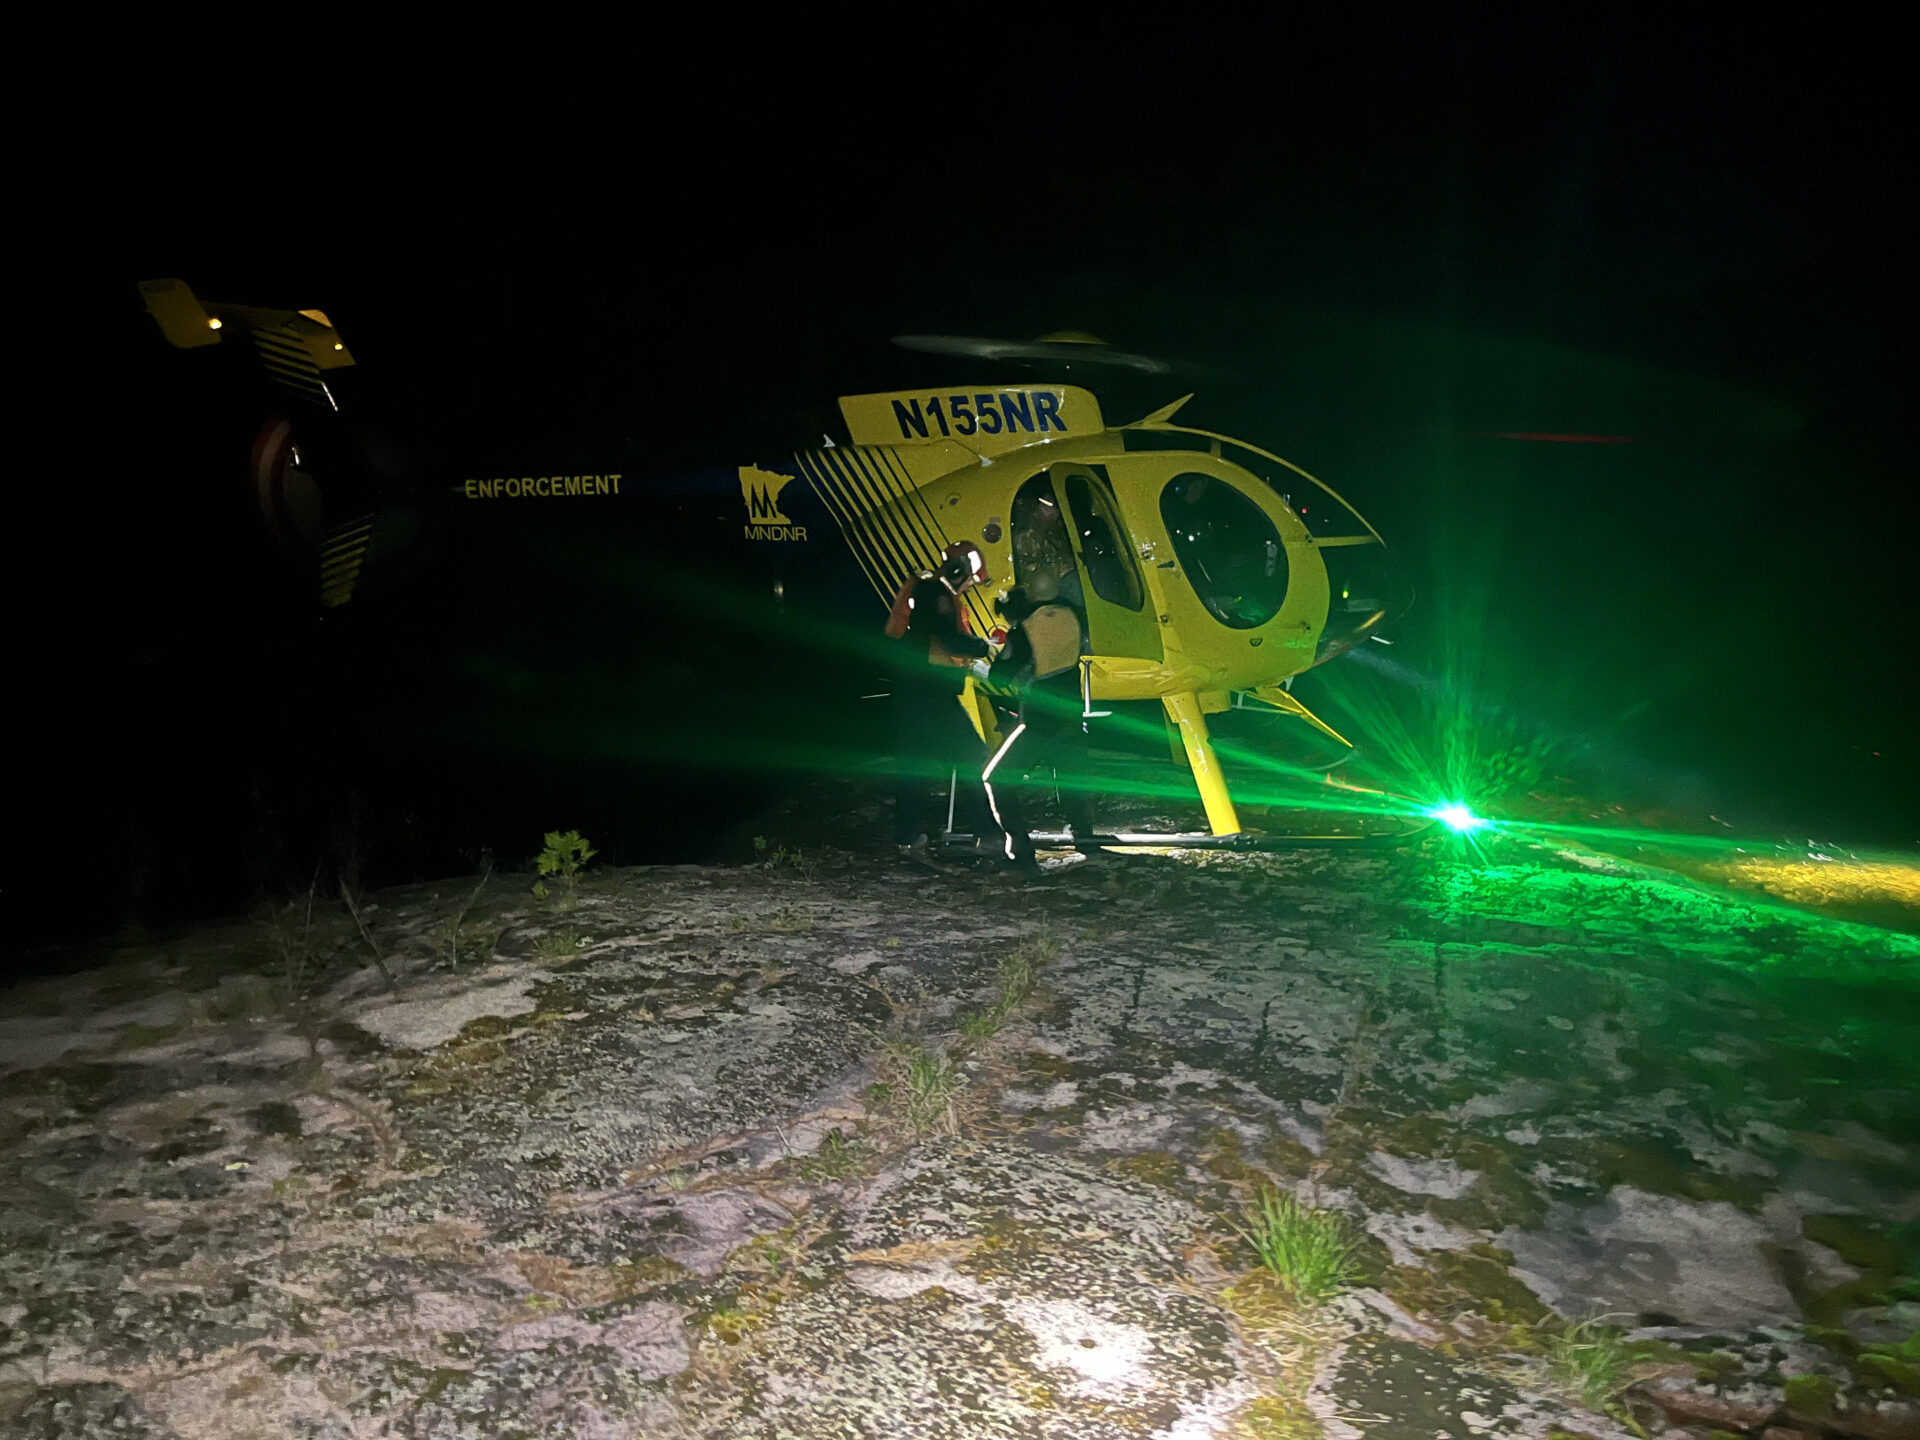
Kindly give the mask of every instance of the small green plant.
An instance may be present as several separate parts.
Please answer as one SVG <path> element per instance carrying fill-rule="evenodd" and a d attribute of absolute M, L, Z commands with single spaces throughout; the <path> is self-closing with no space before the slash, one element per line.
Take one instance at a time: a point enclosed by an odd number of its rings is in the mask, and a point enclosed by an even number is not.
<path fill-rule="evenodd" d="M 969 1040 L 979 1041 L 989 1038 L 1002 1029 L 1010 1015 L 1032 992 L 1039 968 L 1058 956 L 1058 942 L 1045 931 L 1002 956 L 996 967 L 996 997 L 984 1010 L 962 1017 L 958 1026 L 961 1034 Z"/>
<path fill-rule="evenodd" d="M 464 898 L 456 911 L 443 922 L 439 932 L 446 943 L 449 969 L 457 970 L 463 950 L 471 949 L 476 959 L 484 959 L 498 938 L 497 929 L 490 936 L 483 930 L 470 937 L 462 931 L 468 913 L 479 900 L 491 878 L 492 858 L 490 853 L 484 853 L 482 861 L 481 872 L 475 886 Z M 472 946 L 467 945 L 470 938 L 478 942 Z"/>
<path fill-rule="evenodd" d="M 313 909 L 319 874 L 318 869 L 303 900 L 291 900 L 284 908 L 274 927 L 274 936 L 281 954 L 280 987 L 284 1004 L 296 1005 L 303 1001 L 312 976 L 315 949 L 314 938 Z"/>
<path fill-rule="evenodd" d="M 785 905 L 773 911 L 756 915 L 737 915 L 729 922 L 732 933 L 805 933 L 815 929 L 815 921 L 811 915 L 795 906 Z"/>
<path fill-rule="evenodd" d="M 771 844 L 765 836 L 754 836 L 753 843 L 755 853 L 763 867 L 770 870 L 790 869 L 810 883 L 816 879 L 819 867 L 818 856 L 809 856 L 798 846 L 789 846 L 783 842 Z"/>
<path fill-rule="evenodd" d="M 501 931 L 498 925 L 467 925 L 450 916 L 428 936 L 436 948 L 444 947 L 447 967 L 456 970 L 462 962 L 484 963 L 490 958 Z"/>
<path fill-rule="evenodd" d="M 583 946 L 582 938 L 576 930 L 565 929 L 540 936 L 534 943 L 534 952 L 543 958 L 551 959 L 564 958 L 577 954 Z"/>
<path fill-rule="evenodd" d="M 1545 1337 L 1546 1362 L 1550 1378 L 1593 1410 L 1605 1410 L 1634 1380 L 1635 1355 L 1624 1341 L 1622 1332 L 1601 1316 L 1576 1321 Z"/>
<path fill-rule="evenodd" d="M 797 1167 L 802 1178 L 811 1181 L 842 1178 L 857 1169 L 863 1157 L 864 1147 L 857 1137 L 851 1138 L 841 1130 L 836 1128 L 827 1132 L 814 1153 L 801 1159 Z"/>
<path fill-rule="evenodd" d="M 542 900 L 550 894 L 548 879 L 558 883 L 565 904 L 571 905 L 576 896 L 580 876 L 589 860 L 598 853 L 578 831 L 547 832 L 544 838 L 545 847 L 535 862 L 539 877 L 533 888 L 533 893 Z"/>
<path fill-rule="evenodd" d="M 730 1305 L 715 1310 L 708 1316 L 706 1327 L 710 1335 L 720 1343 L 731 1346 L 741 1344 L 763 1319 L 757 1312 L 738 1305 Z"/>
<path fill-rule="evenodd" d="M 888 1069 L 892 1072 L 892 1095 L 902 1102 L 908 1124 L 918 1137 L 933 1133 L 958 1134 L 959 1128 L 956 1100 L 964 1081 L 951 1057 L 928 1049 L 916 1042 L 902 1039 L 890 1043 L 887 1048 Z"/>
<path fill-rule="evenodd" d="M 1247 1216 L 1248 1225 L 1233 1227 L 1253 1247 L 1261 1263 L 1301 1307 L 1313 1307 L 1327 1301 L 1359 1276 L 1355 1256 L 1358 1241 L 1349 1222 L 1338 1213 L 1305 1206 L 1285 1192 L 1265 1187 Z"/>

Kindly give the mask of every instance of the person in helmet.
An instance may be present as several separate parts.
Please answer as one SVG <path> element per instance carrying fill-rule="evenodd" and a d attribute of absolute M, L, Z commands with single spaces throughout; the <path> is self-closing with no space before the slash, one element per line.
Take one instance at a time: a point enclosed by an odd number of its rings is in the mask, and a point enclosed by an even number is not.
<path fill-rule="evenodd" d="M 969 540 L 947 545 L 938 570 L 909 577 L 898 590 L 884 633 L 902 644 L 892 679 L 896 775 L 894 826 L 896 844 L 905 852 L 916 852 L 927 844 L 926 809 L 929 792 L 953 775 L 962 787 L 955 798 L 956 821 L 980 836 L 990 823 L 978 783 L 984 747 L 958 701 L 970 670 L 984 678 L 990 646 L 972 633 L 961 596 L 989 578 L 979 548 Z"/>

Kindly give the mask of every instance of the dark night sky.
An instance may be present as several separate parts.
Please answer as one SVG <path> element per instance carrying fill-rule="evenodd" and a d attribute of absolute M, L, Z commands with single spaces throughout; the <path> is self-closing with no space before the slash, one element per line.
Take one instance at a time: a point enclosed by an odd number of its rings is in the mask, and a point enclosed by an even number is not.
<path fill-rule="evenodd" d="M 325 306 L 362 357 L 411 374 L 438 423 L 537 438 L 554 426 L 645 439 L 664 464 L 737 463 L 728 426 L 760 443 L 856 383 L 884 383 L 893 333 L 1027 334 L 1071 326 L 1215 367 L 1223 423 L 1269 392 L 1272 424 L 1255 437 L 1326 471 L 1413 553 L 1465 532 L 1530 547 L 1588 521 L 1557 484 L 1651 496 L 1628 564 L 1596 540 L 1547 567 L 1515 550 L 1506 619 L 1517 640 L 1659 693 L 1676 723 L 1644 738 L 1653 764 L 1709 768 L 1716 748 L 1741 754 L 1725 783 L 1753 787 L 1770 745 L 1797 767 L 1869 734 L 1905 767 L 1843 780 L 1890 793 L 1914 777 L 1910 721 L 1920 667 L 1911 603 L 1912 171 L 1897 46 L 1871 31 L 1624 25 L 1616 19 L 1362 21 L 1257 34 L 1166 18 L 1096 43 L 989 16 L 965 39 L 872 24 L 843 45 L 823 35 L 613 33 L 546 20 L 417 19 L 396 25 L 306 6 L 249 29 L 172 42 L 88 42 L 76 51 L 111 123 L 98 141 L 50 138 L 40 160 L 64 322 L 39 427 L 51 451 L 97 479 L 34 489 L 14 611 L 38 616 L 19 646 L 35 732 L 13 840 L 28 855 L 50 828 L 84 834 L 103 897 L 55 909 L 98 927 L 154 915 L 233 900 L 233 885 L 190 882 L 236 843 L 231 801 L 251 772 L 179 693 L 231 693 L 236 728 L 271 726 L 279 672 L 250 660 L 277 619 L 233 495 L 207 480 L 211 442 L 132 291 L 139 278 L 181 274 L 207 294 Z M 1481 430 L 1610 430 L 1622 415 L 1656 425 L 1633 456 L 1526 459 L 1478 511 L 1404 461 L 1437 435 Z M 1570 596 L 1710 571 L 1664 616 L 1641 606 L 1606 635 L 1528 635 L 1555 567 Z M 140 846 L 204 856 L 141 885 L 123 876 Z M 1881 797 L 1880 839 L 1910 832 L 1913 812 Z M 1639 398 L 1574 384 L 1588 360 Z M 1569 356 L 1556 389 L 1527 356 Z M 1785 628 L 1788 660 L 1751 636 Z M 303 664 L 297 635 L 273 665 Z"/>

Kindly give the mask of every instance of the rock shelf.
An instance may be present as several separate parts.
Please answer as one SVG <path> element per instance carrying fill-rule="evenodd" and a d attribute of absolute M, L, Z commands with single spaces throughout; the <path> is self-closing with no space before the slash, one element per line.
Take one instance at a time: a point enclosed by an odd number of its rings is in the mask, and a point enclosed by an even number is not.
<path fill-rule="evenodd" d="M 214 926 L 0 996 L 0 1434 L 101 1436 L 1040 1437 L 1366 1436 L 1373 1440 L 1688 1432 L 1888 1439 L 1920 1433 L 1904 1342 L 1920 1323 L 1914 1240 L 1920 1223 L 1920 941 L 1532 850 L 1495 865 L 1435 844 L 1398 853 L 1107 857 L 1024 881 L 963 868 L 933 878 L 826 851 L 806 866 L 603 870 L 561 911 L 501 875 L 448 939 L 472 881 L 383 892 L 362 909 L 399 982 L 386 990 L 349 921 Z M 1300 1314 L 1260 1279 L 1236 1226 L 1263 1185 L 1348 1215 L 1360 1239 L 1358 1280 L 1330 1305 Z M 1638 1383 L 1595 1410 L 1548 1363 L 1553 1337 L 1588 1316 L 1615 1322 Z M 911 1120 L 912 1057 L 948 1065 L 949 1092 Z M 1038 970 L 1018 1003 L 995 1005 L 1005 957 L 1024 948 Z"/>

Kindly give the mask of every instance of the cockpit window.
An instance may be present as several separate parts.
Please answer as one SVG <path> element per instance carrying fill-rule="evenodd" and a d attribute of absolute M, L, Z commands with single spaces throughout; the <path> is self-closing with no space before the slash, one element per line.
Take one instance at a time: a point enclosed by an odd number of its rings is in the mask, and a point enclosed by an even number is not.
<path fill-rule="evenodd" d="M 1064 492 L 1079 536 L 1081 557 L 1094 591 L 1101 599 L 1137 612 L 1145 602 L 1142 584 L 1110 494 L 1088 474 L 1069 471 L 1065 476 Z"/>
<path fill-rule="evenodd" d="M 1377 538 L 1359 515 L 1324 486 L 1302 474 L 1244 447 L 1230 443 L 1222 446 L 1225 457 L 1262 480 L 1296 514 L 1315 538 L 1358 537 Z"/>
<path fill-rule="evenodd" d="M 1224 624 L 1237 629 L 1254 629 L 1272 619 L 1284 602 L 1288 584 L 1288 562 L 1277 528 L 1251 499 L 1217 477 L 1191 472 L 1176 476 L 1161 493 L 1161 514 L 1184 574 L 1208 611 Z"/>

